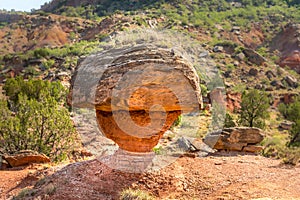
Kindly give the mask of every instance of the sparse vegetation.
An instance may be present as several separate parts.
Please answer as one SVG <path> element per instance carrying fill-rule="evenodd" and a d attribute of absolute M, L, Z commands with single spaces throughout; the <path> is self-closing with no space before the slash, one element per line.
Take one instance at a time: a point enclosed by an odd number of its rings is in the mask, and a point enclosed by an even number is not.
<path fill-rule="evenodd" d="M 54 194 L 56 190 L 56 186 L 51 183 L 49 184 L 45 187 L 45 193 L 48 195 L 53 195 Z"/>
<path fill-rule="evenodd" d="M 27 196 L 29 196 L 34 195 L 34 191 L 33 190 L 28 188 L 25 188 L 21 190 L 21 191 L 17 196 L 13 197 L 13 200 L 19 200 L 23 199 Z"/>
<path fill-rule="evenodd" d="M 163 151 L 163 147 L 161 146 L 157 147 L 154 147 L 153 150 L 156 155 L 162 155 Z"/>
<path fill-rule="evenodd" d="M 207 96 L 208 92 L 208 89 L 205 84 L 200 84 L 201 92 L 202 96 Z"/>
<path fill-rule="evenodd" d="M 276 108 L 278 101 L 286 101 L 290 93 L 299 93 L 300 87 L 294 87 L 285 80 L 285 76 L 290 76 L 299 82 L 300 77 L 297 72 L 281 65 L 280 60 L 284 58 L 286 49 L 281 50 L 281 41 L 275 39 L 284 30 L 290 30 L 287 24 L 298 25 L 300 21 L 300 0 L 238 0 L 234 1 L 224 0 L 195 0 L 191 1 L 175 0 L 151 0 L 147 1 L 129 0 L 102 0 L 86 1 L 56 0 L 47 4 L 51 10 L 32 10 L 31 14 L 23 12 L 0 10 L 1 13 L 10 15 L 7 22 L 0 22 L 0 34 L 2 38 L 0 45 L 0 81 L 4 86 L 4 95 L 0 94 L 0 154 L 11 154 L 24 149 L 31 149 L 50 156 L 54 161 L 65 159 L 72 149 L 72 142 L 76 137 L 66 102 L 66 91 L 59 82 L 51 82 L 32 79 L 37 78 L 53 81 L 59 79 L 65 84 L 79 62 L 87 55 L 100 50 L 99 46 L 109 41 L 120 32 L 134 29 L 154 27 L 182 32 L 198 40 L 207 52 L 212 52 L 214 46 L 223 46 L 210 55 L 216 63 L 212 65 L 222 73 L 214 72 L 216 76 L 209 81 L 205 73 L 199 72 L 201 92 L 204 97 L 215 88 L 224 88 L 223 77 L 227 90 L 242 93 L 241 110 L 226 114 L 226 106 L 217 104 L 209 105 L 201 113 L 201 123 L 194 125 L 189 119 L 178 117 L 171 128 L 185 128 L 189 131 L 197 126 L 201 127 L 197 133 L 202 139 L 208 131 L 239 125 L 265 128 L 266 137 L 262 143 L 264 156 L 281 159 L 284 164 L 298 165 L 300 158 L 300 98 L 295 98 L 293 103 L 279 105 L 280 114 Z M 221 164 L 223 170 L 231 167 L 230 175 L 237 186 L 246 187 L 245 180 L 251 182 L 253 175 L 246 172 L 241 182 L 238 175 L 240 168 L 235 168 L 237 159 L 232 156 L 225 158 L 221 157 L 194 159 L 195 162 L 177 163 L 156 176 L 150 173 L 146 175 L 147 180 L 141 179 L 133 182 L 131 186 L 135 188 L 141 186 L 160 198 L 168 192 L 173 193 L 168 198 L 199 199 L 198 194 L 205 198 L 210 196 L 215 183 L 222 181 L 227 184 L 228 180 L 224 180 L 222 176 L 215 176 L 213 169 Z M 14 199 L 45 198 L 64 191 L 69 192 L 66 188 L 75 186 L 77 180 L 85 181 L 90 173 L 74 175 L 74 179 L 69 179 L 68 170 L 76 165 L 66 166 L 66 175 L 61 173 L 59 177 L 44 177 L 37 182 L 34 189 L 25 188 Z M 286 173 L 286 192 L 294 192 L 292 183 L 299 182 L 296 178 L 290 179 L 297 167 L 286 170 L 286 166 L 277 171 L 279 161 L 258 157 L 247 160 L 247 156 L 239 157 L 239 165 L 257 169 L 257 180 L 265 181 L 266 173 L 274 180 L 270 185 L 280 182 L 282 173 Z M 126 189 L 120 194 L 119 190 L 112 191 L 124 200 L 139 199 L 156 199 L 146 191 L 135 189 Z M 233 196 L 234 187 L 218 187 L 220 190 L 215 198 L 239 198 L 239 191 Z M 257 52 L 268 60 L 260 65 L 255 63 L 246 52 L 246 48 Z M 98 171 L 102 178 L 97 180 L 92 172 L 95 183 L 109 183 L 101 179 L 108 179 L 110 174 L 114 174 L 115 170 L 103 170 Z M 159 143 L 153 150 L 158 155 L 165 155 L 165 147 Z M 293 122 L 291 129 L 278 126 L 284 119 Z M 176 139 L 175 131 L 162 140 L 168 144 Z M 240 96 L 232 96 L 232 107 L 240 103 Z M 159 187 L 168 182 L 177 188 L 174 192 L 172 188 Z M 250 193 L 241 191 L 241 197 L 250 199 Z M 249 74 L 251 67 L 258 71 L 257 75 Z M 82 164 L 79 169 L 86 165 L 89 170 L 92 162 Z M 201 55 L 204 63 L 208 58 L 206 53 Z M 299 44 L 284 43 L 284 48 Z M 25 15 L 19 18 L 14 21 L 15 15 Z M 298 36 L 293 33 L 292 43 Z M 106 190 L 103 195 L 111 196 Z M 129 187 L 127 179 L 124 187 Z M 284 191 L 279 190 L 280 195 L 284 195 Z M 122 178 L 121 173 L 117 172 L 118 177 Z M 212 164 L 211 171 L 206 169 Z M 163 44 L 172 48 L 172 44 Z M 180 174 L 176 171 L 180 165 Z M 55 182 L 62 177 L 63 181 Z M 264 196 L 269 193 L 263 190 Z M 8 78 L 21 75 L 14 79 Z M 268 108 L 271 101 L 272 109 Z M 280 198 L 291 199 L 286 196 Z M 159 176 L 167 179 L 162 180 Z M 88 192 L 83 190 L 78 192 Z"/>
<path fill-rule="evenodd" d="M 73 146 L 72 142 L 75 140 L 75 131 L 67 109 L 63 107 L 65 95 L 66 95 L 65 90 L 59 82 L 55 82 L 51 83 L 47 81 L 37 80 L 31 80 L 25 81 L 19 77 L 15 79 L 9 79 L 4 86 L 4 89 L 9 100 L 1 100 L 0 105 L 0 116 L 1 120 L 0 127 L 0 138 L 3 142 L 0 147 L 2 149 L 7 153 L 14 153 L 21 150 L 34 150 L 38 152 L 43 153 L 49 156 L 54 160 L 64 159 Z"/>
<path fill-rule="evenodd" d="M 180 116 L 182 115 L 178 116 L 178 118 L 174 121 L 172 126 L 170 128 L 171 130 L 175 128 L 176 127 L 180 126 L 182 123 L 182 116 Z"/>
<path fill-rule="evenodd" d="M 281 159 L 283 163 L 295 165 L 299 163 L 300 159 L 300 149 L 296 147 L 287 147 L 287 142 L 290 140 L 287 134 L 283 134 L 278 132 L 274 132 L 271 136 L 266 137 L 262 144 L 265 147 L 262 153 L 263 155 L 267 157 L 271 157 Z"/>
<path fill-rule="evenodd" d="M 300 146 L 300 98 L 296 98 L 294 102 L 289 105 L 281 104 L 280 103 L 279 110 L 285 118 L 293 122 L 292 128 L 290 131 L 290 140 L 288 144 L 289 147 L 294 146 Z"/>
<path fill-rule="evenodd" d="M 224 125 L 225 128 L 235 127 L 236 125 L 236 124 L 232 115 L 231 114 L 227 112 L 226 115 Z"/>
<path fill-rule="evenodd" d="M 51 68 L 55 63 L 55 60 L 51 59 L 43 61 L 42 65 L 44 69 L 45 68 L 47 70 Z"/>
<path fill-rule="evenodd" d="M 212 120 L 210 128 L 211 128 L 211 131 L 219 130 L 223 129 L 225 121 L 226 115 L 226 109 L 225 104 L 221 104 L 215 101 L 213 101 L 212 104 Z"/>
<path fill-rule="evenodd" d="M 120 200 L 154 200 L 155 198 L 146 192 L 141 190 L 125 189 L 127 190 L 122 191 L 121 195 Z"/>

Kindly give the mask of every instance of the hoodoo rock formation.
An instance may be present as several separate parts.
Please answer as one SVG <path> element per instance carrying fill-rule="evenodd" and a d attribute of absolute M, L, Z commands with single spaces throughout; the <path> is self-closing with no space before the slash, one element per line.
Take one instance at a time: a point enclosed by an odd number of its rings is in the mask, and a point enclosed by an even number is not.
<path fill-rule="evenodd" d="M 98 55 L 94 56 L 94 60 L 86 60 L 80 65 L 84 68 L 94 69 L 93 77 L 83 83 L 91 85 L 86 87 L 89 90 L 94 87 L 92 83 L 86 83 L 98 79 L 93 92 L 82 91 L 72 96 L 78 96 L 81 92 L 85 94 L 77 99 L 94 98 L 93 103 L 96 110 L 96 116 L 99 127 L 103 135 L 117 143 L 121 149 L 132 152 L 150 152 L 164 134 L 171 126 L 176 119 L 183 113 L 197 112 L 202 106 L 202 99 L 199 84 L 199 78 L 196 71 L 190 63 L 179 53 L 171 49 L 160 48 L 153 46 L 140 45 L 135 47 L 109 50 Z"/>

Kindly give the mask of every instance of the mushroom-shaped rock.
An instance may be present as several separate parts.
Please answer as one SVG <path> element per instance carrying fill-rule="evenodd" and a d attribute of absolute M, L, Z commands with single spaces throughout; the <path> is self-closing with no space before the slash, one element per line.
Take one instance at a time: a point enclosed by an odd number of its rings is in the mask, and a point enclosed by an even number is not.
<path fill-rule="evenodd" d="M 96 110 L 96 115 L 98 124 L 101 131 L 105 136 L 118 144 L 121 149 L 133 152 L 150 152 L 157 143 L 164 133 L 182 113 L 187 113 L 199 111 L 202 106 L 202 101 L 198 75 L 193 67 L 183 56 L 171 49 L 157 48 L 159 47 L 141 45 L 129 48 L 115 49 L 104 52 L 95 56 L 94 60 L 84 61 L 81 65 L 95 72 L 93 76 L 98 77 L 94 93 L 89 91 L 81 91 L 84 93 L 91 93 L 90 98 L 94 97 L 93 104 Z M 91 91 L 92 85 L 86 89 Z"/>

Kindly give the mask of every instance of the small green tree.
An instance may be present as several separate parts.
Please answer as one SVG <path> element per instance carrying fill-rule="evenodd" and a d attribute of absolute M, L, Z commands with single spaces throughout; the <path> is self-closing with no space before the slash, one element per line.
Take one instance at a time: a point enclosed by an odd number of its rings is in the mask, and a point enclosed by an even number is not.
<path fill-rule="evenodd" d="M 269 102 L 269 98 L 265 92 L 254 89 L 252 89 L 248 91 L 245 91 L 242 95 L 241 109 L 240 110 L 239 117 L 238 121 L 240 125 L 244 126 L 253 127 L 264 128 L 265 126 L 265 119 L 269 118 L 269 114 L 267 111 L 270 106 Z"/>
<path fill-rule="evenodd" d="M 7 153 L 13 153 L 22 150 L 33 150 L 47 155 L 56 160 L 63 158 L 71 150 L 73 140 L 75 139 L 75 130 L 67 109 L 62 105 L 63 103 L 62 96 L 65 96 L 65 91 L 59 82 L 50 82 L 39 80 L 31 80 L 25 81 L 21 78 L 9 79 L 4 87 L 8 96 L 8 101 L 4 100 L 0 101 L 0 149 L 4 150 Z M 12 90 L 14 86 L 16 90 Z"/>

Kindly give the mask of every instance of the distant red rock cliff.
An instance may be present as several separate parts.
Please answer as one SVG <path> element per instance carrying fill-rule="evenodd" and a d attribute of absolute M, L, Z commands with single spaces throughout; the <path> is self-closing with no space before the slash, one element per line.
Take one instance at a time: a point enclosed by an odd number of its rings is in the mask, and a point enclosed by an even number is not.
<path fill-rule="evenodd" d="M 278 63 L 281 67 L 288 66 L 292 69 L 293 69 L 299 73 L 300 73 L 300 24 L 287 24 L 286 26 L 282 28 L 282 30 L 272 41 L 270 45 L 270 49 L 273 51 L 279 51 L 280 53 L 280 59 Z"/>

